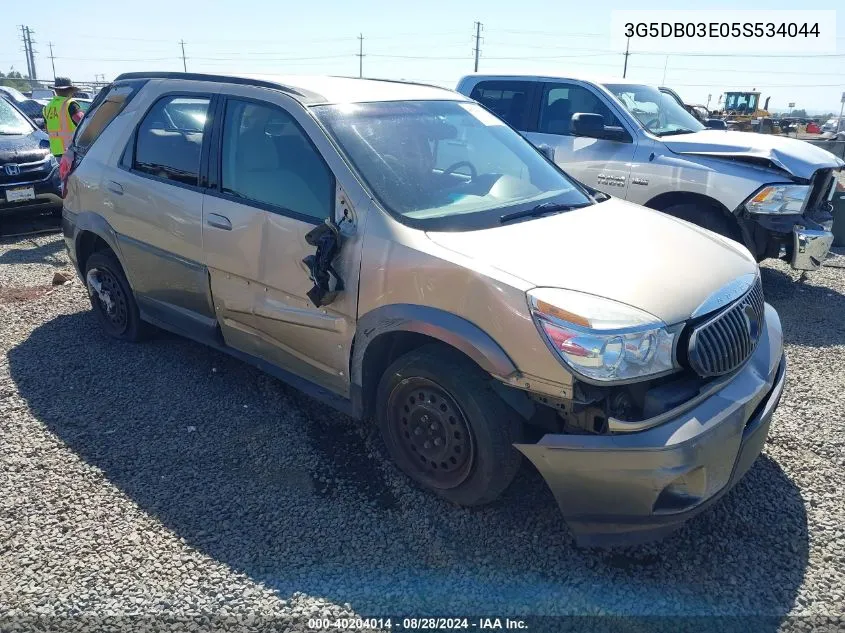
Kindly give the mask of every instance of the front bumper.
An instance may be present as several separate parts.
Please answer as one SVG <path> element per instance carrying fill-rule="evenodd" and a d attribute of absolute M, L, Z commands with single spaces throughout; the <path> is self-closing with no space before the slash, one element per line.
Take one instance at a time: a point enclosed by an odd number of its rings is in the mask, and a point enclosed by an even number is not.
<path fill-rule="evenodd" d="M 816 270 L 822 265 L 833 243 L 834 237 L 829 226 L 818 229 L 812 229 L 796 225 L 793 229 L 793 245 L 791 263 L 792 267 L 798 270 L 805 270 L 809 271 Z"/>
<path fill-rule="evenodd" d="M 63 201 L 61 195 L 58 168 L 54 168 L 50 175 L 42 180 L 32 182 L 22 181 L 11 185 L 0 184 L 0 215 L 7 214 L 12 214 L 24 211 L 31 212 L 61 209 Z M 6 201 L 6 188 L 33 187 L 35 199 L 10 203 Z"/>
<path fill-rule="evenodd" d="M 578 544 L 584 546 L 630 545 L 660 538 L 677 528 L 725 494 L 747 471 L 763 448 L 773 413 L 783 392 L 786 365 L 779 317 L 774 309 L 766 305 L 766 326 L 754 354 L 744 367 L 719 390 L 667 422 L 641 432 L 611 435 L 546 435 L 535 445 L 515 445 L 538 469 L 551 489 Z"/>

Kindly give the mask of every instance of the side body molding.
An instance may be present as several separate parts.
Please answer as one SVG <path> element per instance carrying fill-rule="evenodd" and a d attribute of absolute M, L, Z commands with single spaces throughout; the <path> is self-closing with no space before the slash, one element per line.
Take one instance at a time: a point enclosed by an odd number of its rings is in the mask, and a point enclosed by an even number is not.
<path fill-rule="evenodd" d="M 463 352 L 487 372 L 496 377 L 504 378 L 519 371 L 498 343 L 479 327 L 458 315 L 432 307 L 413 304 L 392 304 L 376 308 L 362 316 L 358 321 L 350 370 L 350 374 L 353 385 L 362 386 L 363 363 L 368 345 L 378 337 L 391 332 L 401 331 L 423 334 L 439 340 Z"/>

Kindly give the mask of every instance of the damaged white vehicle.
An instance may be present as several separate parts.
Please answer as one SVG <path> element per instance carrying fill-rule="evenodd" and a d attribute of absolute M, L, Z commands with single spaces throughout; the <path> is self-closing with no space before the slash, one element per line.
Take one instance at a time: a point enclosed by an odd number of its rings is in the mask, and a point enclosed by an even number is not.
<path fill-rule="evenodd" d="M 796 270 L 814 270 L 822 264 L 833 241 L 831 203 L 839 171 L 845 163 L 831 153 L 803 141 L 770 135 L 709 129 L 657 88 L 624 80 L 599 81 L 565 76 L 477 75 L 464 76 L 457 88 L 506 120 L 573 177 L 598 190 L 684 219 L 744 244 L 758 261 L 771 257 L 785 257 Z"/>

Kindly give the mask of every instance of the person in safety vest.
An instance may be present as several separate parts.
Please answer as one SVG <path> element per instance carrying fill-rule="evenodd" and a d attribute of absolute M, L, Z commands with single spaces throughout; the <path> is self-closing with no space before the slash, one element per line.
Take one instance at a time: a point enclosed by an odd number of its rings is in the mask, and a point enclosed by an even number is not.
<path fill-rule="evenodd" d="M 68 77 L 57 77 L 54 84 L 51 88 L 55 90 L 56 96 L 44 107 L 43 112 L 50 143 L 50 150 L 57 158 L 62 156 L 71 143 L 74 131 L 84 115 L 83 111 L 77 102 L 71 98 L 76 89 Z"/>

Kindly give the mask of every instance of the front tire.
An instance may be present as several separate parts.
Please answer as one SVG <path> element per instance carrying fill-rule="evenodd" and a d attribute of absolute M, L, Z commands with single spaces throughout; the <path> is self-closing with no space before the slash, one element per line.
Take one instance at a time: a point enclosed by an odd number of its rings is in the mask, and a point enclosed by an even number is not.
<path fill-rule="evenodd" d="M 521 464 L 521 455 L 512 445 L 522 440 L 522 420 L 493 390 L 490 377 L 462 354 L 443 345 L 429 345 L 405 354 L 389 366 L 381 378 L 377 392 L 377 422 L 390 455 L 402 471 L 423 487 L 456 504 L 463 506 L 479 506 L 493 501 L 510 485 Z"/>
<path fill-rule="evenodd" d="M 115 339 L 134 342 L 144 339 L 148 329 L 140 317 L 138 305 L 120 264 L 111 251 L 99 251 L 92 254 L 86 262 L 85 281 L 94 314 L 105 333 Z"/>
<path fill-rule="evenodd" d="M 674 217 L 684 220 L 721 235 L 744 245 L 741 233 L 735 220 L 727 217 L 721 209 L 712 206 L 691 204 L 681 204 L 668 207 L 663 212 Z"/>

